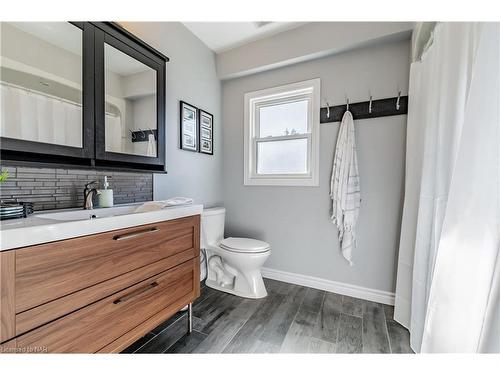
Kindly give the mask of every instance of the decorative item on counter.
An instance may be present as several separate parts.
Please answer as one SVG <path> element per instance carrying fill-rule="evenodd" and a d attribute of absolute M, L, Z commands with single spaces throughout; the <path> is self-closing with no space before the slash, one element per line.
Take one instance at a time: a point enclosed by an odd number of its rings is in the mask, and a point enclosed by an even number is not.
<path fill-rule="evenodd" d="M 200 109 L 199 112 L 199 123 L 200 121 L 199 129 L 199 133 L 200 145 L 199 152 L 202 153 L 213 155 L 213 115 L 205 111 Z"/>
<path fill-rule="evenodd" d="M 0 184 L 8 180 L 9 175 L 7 170 L 0 172 Z"/>
<path fill-rule="evenodd" d="M 16 200 L 12 200 L 6 201 L 2 200 L 0 203 L 0 220 L 13 219 L 22 218 L 26 218 L 28 215 L 33 213 L 33 203 L 29 202 L 19 202 Z M 0 172 L 0 186 L 8 180 L 9 174 L 7 170 Z"/>
<path fill-rule="evenodd" d="M 25 218 L 29 215 L 33 213 L 33 203 L 29 202 L 19 202 L 10 200 L 12 201 L 0 201 L 0 220 L 12 219 Z"/>
<path fill-rule="evenodd" d="M 195 107 L 183 101 L 180 101 L 180 149 L 196 152 L 198 151 L 198 109 Z"/>
<path fill-rule="evenodd" d="M 161 201 L 149 201 L 144 203 L 135 209 L 135 213 L 155 211 L 160 210 L 166 207 L 169 207 L 185 205 L 190 205 L 194 203 L 194 201 L 192 198 L 184 197 L 174 197 L 169 199 Z"/>
<path fill-rule="evenodd" d="M 112 189 L 108 189 L 109 185 L 108 180 L 109 176 L 104 176 L 104 181 L 103 185 L 104 189 L 100 190 L 100 194 L 98 196 L 98 203 L 99 207 L 113 207 L 114 203 L 113 195 L 113 191 Z"/>
<path fill-rule="evenodd" d="M 26 218 L 29 215 L 33 214 L 34 211 L 33 204 L 32 202 L 19 202 L 19 204 L 23 205 L 24 210 L 24 214 Z"/>

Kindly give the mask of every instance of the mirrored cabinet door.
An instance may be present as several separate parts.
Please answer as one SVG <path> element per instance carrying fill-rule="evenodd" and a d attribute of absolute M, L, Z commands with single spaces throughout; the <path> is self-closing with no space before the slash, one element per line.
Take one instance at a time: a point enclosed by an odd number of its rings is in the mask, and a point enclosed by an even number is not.
<path fill-rule="evenodd" d="M 92 54 L 84 57 L 84 44 L 91 42 L 92 36 L 83 23 L 53 22 L 1 22 L 0 61 L 0 137 L 2 137 L 2 149 L 24 149 L 28 152 L 73 156 L 77 157 L 90 156 L 93 151 L 93 129 L 85 129 L 84 122 L 87 116 L 86 110 L 91 110 L 92 103 L 84 101 L 83 88 L 93 90 L 93 85 L 87 86 L 84 82 L 84 69 L 93 69 Z M 85 65 L 85 57 L 90 64 Z"/>
<path fill-rule="evenodd" d="M 24 161 L 35 164 L 45 163 L 126 169 L 140 169 L 165 172 L 165 71 L 168 58 L 117 24 L 106 22 L 0 22 L 0 159 Z"/>
<path fill-rule="evenodd" d="M 105 42 L 104 46 L 105 74 L 105 151 L 152 157 L 157 157 L 157 153 L 156 84 L 157 79 L 155 70 Z"/>
<path fill-rule="evenodd" d="M 162 66 L 132 45 L 124 43 L 113 36 L 96 30 L 96 72 L 103 75 L 103 87 L 96 87 L 96 109 L 97 137 L 96 148 L 98 159 L 133 162 L 141 164 L 154 164 L 163 165 L 162 158 L 164 146 L 164 119 L 160 115 L 164 110 L 164 85 L 159 84 L 164 77 Z"/>

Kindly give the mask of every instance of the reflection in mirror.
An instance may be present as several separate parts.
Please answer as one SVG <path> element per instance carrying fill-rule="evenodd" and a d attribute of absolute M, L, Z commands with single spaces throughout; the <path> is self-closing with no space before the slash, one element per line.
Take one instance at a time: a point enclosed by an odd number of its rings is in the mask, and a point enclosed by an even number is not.
<path fill-rule="evenodd" d="M 83 128 L 82 123 L 82 29 L 65 22 L 0 22 L 0 100 L 0 136 L 17 139 L 76 147 L 82 147 Z"/>
<path fill-rule="evenodd" d="M 113 47 L 105 43 L 105 151 L 152 157 L 157 157 L 157 144 L 156 75 L 155 70 Z"/>

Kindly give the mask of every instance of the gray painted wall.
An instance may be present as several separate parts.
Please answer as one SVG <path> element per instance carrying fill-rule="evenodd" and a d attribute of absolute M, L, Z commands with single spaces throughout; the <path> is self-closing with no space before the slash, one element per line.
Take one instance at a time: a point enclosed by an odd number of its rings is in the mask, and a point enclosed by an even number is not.
<path fill-rule="evenodd" d="M 349 96 L 351 102 L 368 100 L 369 89 L 375 99 L 396 96 L 398 88 L 406 94 L 409 74 L 409 41 L 401 41 L 352 51 L 232 80 L 224 81 L 222 86 L 224 171 L 224 204 L 227 209 L 226 235 L 255 237 L 267 241 L 272 245 L 272 253 L 265 267 L 391 292 L 394 290 L 396 261 L 403 190 L 406 115 L 356 121 L 356 128 L 362 200 L 358 229 L 358 246 L 353 255 L 355 265 L 351 268 L 340 254 L 336 228 L 330 221 L 329 183 L 334 149 L 339 123 L 321 124 L 320 165 L 320 187 L 243 187 L 243 95 L 247 92 L 317 77 L 321 77 L 322 107 L 328 99 L 330 106 L 345 103 L 345 95 Z"/>
<path fill-rule="evenodd" d="M 154 174 L 154 199 L 164 199 L 175 196 L 193 197 L 197 202 L 209 205 L 220 204 L 223 200 L 221 185 L 222 171 L 221 86 L 216 74 L 215 57 L 214 53 L 186 28 L 181 23 L 173 22 L 124 22 L 123 26 L 170 58 L 167 68 L 167 105 L 166 110 L 167 132 L 167 166 L 168 174 Z M 183 100 L 214 115 L 214 156 L 179 150 L 179 100 Z"/>

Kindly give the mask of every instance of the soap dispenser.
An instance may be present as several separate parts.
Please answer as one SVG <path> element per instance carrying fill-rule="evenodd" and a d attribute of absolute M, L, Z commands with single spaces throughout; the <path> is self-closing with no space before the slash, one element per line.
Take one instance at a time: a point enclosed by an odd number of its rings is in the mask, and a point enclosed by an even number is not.
<path fill-rule="evenodd" d="M 113 191 L 112 189 L 108 189 L 109 185 L 108 180 L 108 176 L 104 176 L 104 183 L 103 185 L 104 189 L 100 191 L 101 195 L 98 195 L 99 205 L 101 207 L 113 207 Z"/>

